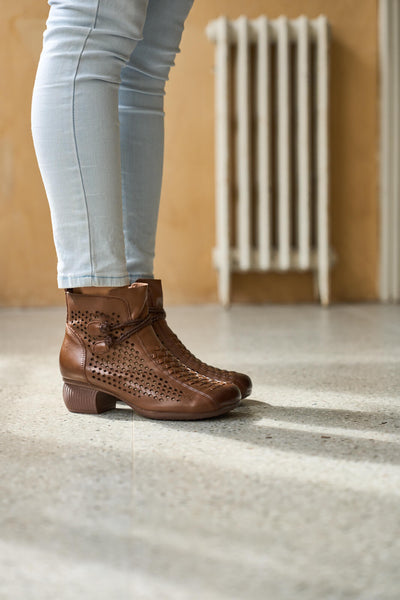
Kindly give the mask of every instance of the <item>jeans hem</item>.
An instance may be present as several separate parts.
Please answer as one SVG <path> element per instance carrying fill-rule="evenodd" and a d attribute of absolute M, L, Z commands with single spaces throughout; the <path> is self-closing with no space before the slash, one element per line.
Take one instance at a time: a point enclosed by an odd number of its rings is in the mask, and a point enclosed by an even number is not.
<path fill-rule="evenodd" d="M 120 287 L 128 285 L 130 283 L 128 275 L 114 276 L 95 276 L 91 275 L 85 276 L 84 275 L 78 276 L 64 276 L 60 275 L 57 279 L 58 287 L 61 288 L 86 287 Z"/>

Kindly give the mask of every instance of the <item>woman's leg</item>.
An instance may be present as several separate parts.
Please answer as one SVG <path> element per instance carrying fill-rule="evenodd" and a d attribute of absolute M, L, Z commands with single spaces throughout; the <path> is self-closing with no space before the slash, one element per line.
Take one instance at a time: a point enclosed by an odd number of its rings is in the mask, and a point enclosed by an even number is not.
<path fill-rule="evenodd" d="M 164 142 L 164 106 L 165 84 L 176 54 L 180 52 L 179 46 L 184 27 L 184 23 L 193 4 L 193 0 L 149 0 L 142 40 L 137 44 L 128 62 L 121 71 L 121 85 L 119 91 L 119 110 L 122 170 L 122 191 L 126 260 L 130 283 L 140 277 L 151 278 L 153 274 L 153 265 L 156 230 L 162 177 Z"/>
<path fill-rule="evenodd" d="M 63 288 L 85 286 L 118 286 L 128 284 L 123 233 L 118 96 L 121 72 L 137 43 L 142 39 L 148 0 L 49 0 L 50 10 L 34 87 L 32 103 L 32 133 L 38 161 L 50 207 L 55 245 L 58 257 L 58 285 Z"/>

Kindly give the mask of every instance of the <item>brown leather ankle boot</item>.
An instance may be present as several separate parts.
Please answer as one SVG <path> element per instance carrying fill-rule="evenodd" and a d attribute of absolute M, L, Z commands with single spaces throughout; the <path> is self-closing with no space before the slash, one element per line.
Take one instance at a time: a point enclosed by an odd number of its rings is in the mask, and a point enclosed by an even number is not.
<path fill-rule="evenodd" d="M 71 412 L 98 413 L 115 408 L 116 400 L 122 400 L 141 415 L 156 419 L 190 420 L 212 417 L 228 412 L 240 404 L 240 390 L 234 385 L 227 385 L 200 375 L 183 364 L 163 346 L 153 329 L 147 301 L 148 286 L 143 283 L 135 283 L 128 287 L 113 288 L 106 296 L 95 296 L 66 290 L 67 317 L 65 337 L 60 352 L 60 368 L 64 383 L 63 397 L 67 407 Z"/>
<path fill-rule="evenodd" d="M 235 384 L 240 390 L 242 399 L 248 397 L 252 390 L 252 384 L 251 380 L 247 375 L 233 371 L 224 370 L 214 367 L 203 362 L 192 354 L 184 345 L 170 328 L 167 323 L 165 311 L 163 307 L 163 296 L 161 280 L 157 279 L 139 279 L 138 282 L 143 282 L 148 284 L 149 288 L 148 298 L 153 327 L 157 335 L 167 349 L 178 358 L 187 366 L 202 375 L 222 382 Z"/>

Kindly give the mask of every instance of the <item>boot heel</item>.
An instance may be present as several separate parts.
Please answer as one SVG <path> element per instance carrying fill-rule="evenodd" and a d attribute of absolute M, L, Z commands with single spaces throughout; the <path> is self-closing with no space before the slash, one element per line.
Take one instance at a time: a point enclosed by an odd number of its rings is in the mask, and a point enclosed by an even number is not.
<path fill-rule="evenodd" d="M 77 385 L 68 383 L 65 382 L 63 388 L 63 398 L 67 409 L 71 412 L 91 414 L 99 414 L 115 408 L 116 404 L 116 399 L 112 396 L 104 392 L 87 387 Z"/>

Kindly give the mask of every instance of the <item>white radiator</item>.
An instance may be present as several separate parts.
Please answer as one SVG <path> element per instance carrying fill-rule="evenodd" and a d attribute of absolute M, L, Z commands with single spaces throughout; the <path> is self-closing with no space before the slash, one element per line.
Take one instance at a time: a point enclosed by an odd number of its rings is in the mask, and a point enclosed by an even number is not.
<path fill-rule="evenodd" d="M 219 299 L 225 306 L 230 303 L 231 272 L 306 270 L 314 270 L 315 291 L 323 305 L 329 304 L 329 270 L 335 256 L 329 245 L 328 200 L 328 71 L 329 25 L 324 15 L 312 21 L 303 16 L 295 20 L 284 18 L 269 21 L 264 15 L 252 21 L 242 15 L 234 21 L 222 16 L 207 24 L 206 34 L 215 44 L 215 85 L 216 237 L 217 243 L 214 252 L 214 263 L 219 272 Z"/>

